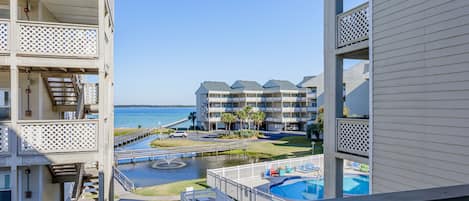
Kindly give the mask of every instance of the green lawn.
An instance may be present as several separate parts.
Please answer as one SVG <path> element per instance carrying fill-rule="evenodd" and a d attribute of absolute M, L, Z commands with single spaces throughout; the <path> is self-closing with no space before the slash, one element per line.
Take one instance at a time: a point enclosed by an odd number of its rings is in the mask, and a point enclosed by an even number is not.
<path fill-rule="evenodd" d="M 196 179 L 194 180 L 188 180 L 182 181 L 166 184 L 154 186 L 140 188 L 136 189 L 135 193 L 139 195 L 148 196 L 165 196 L 178 195 L 185 190 L 186 187 L 190 187 L 190 186 L 194 187 L 195 190 L 199 190 L 206 189 L 207 187 L 206 183 L 206 179 Z"/>
<path fill-rule="evenodd" d="M 139 129 L 137 128 L 115 128 L 114 131 L 114 136 L 118 136 L 130 134 L 135 132 Z"/>
<path fill-rule="evenodd" d="M 309 155 L 312 153 L 311 146 L 311 142 L 306 137 L 300 136 L 296 136 L 292 137 L 286 137 L 281 139 L 277 141 L 261 142 L 256 142 L 249 144 L 245 151 L 241 150 L 233 150 L 224 152 L 222 153 L 229 154 L 246 154 L 257 157 L 261 158 L 265 158 L 280 159 L 290 157 L 299 157 Z M 316 148 L 315 155 L 321 151 Z"/>
<path fill-rule="evenodd" d="M 169 139 L 165 140 L 156 140 L 152 141 L 150 145 L 153 147 L 169 147 L 188 146 L 201 145 L 214 144 L 215 142 L 196 141 L 184 139 Z"/>

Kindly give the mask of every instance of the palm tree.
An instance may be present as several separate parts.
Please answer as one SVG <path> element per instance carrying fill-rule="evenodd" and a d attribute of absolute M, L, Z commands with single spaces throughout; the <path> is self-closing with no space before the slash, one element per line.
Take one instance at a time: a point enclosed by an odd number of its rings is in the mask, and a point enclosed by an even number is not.
<path fill-rule="evenodd" d="M 248 129 L 250 129 L 250 127 L 249 120 L 251 119 L 252 111 L 252 107 L 248 106 L 245 107 L 239 111 L 236 112 L 236 115 L 240 121 L 241 127 L 242 130 L 244 128 L 244 124 L 242 123 L 247 122 L 248 124 Z"/>
<path fill-rule="evenodd" d="M 248 115 L 247 114 L 244 109 L 240 110 L 236 112 L 236 117 L 239 119 L 240 123 L 240 129 L 244 129 L 244 120 L 246 120 Z"/>
<path fill-rule="evenodd" d="M 256 126 L 258 131 L 260 130 L 260 126 L 263 122 L 266 116 L 264 112 L 260 111 L 256 112 L 255 111 L 252 115 L 252 119 L 254 122 Z"/>
<path fill-rule="evenodd" d="M 231 131 L 230 133 L 231 129 L 231 124 L 236 121 L 236 116 L 231 113 L 222 113 L 221 117 L 221 121 L 224 122 L 227 126 L 228 124 L 228 131 L 230 135 Z"/>
<path fill-rule="evenodd" d="M 197 117 L 196 114 L 196 112 L 191 112 L 188 117 L 189 120 L 192 121 L 192 127 L 195 131 L 195 121 Z"/>

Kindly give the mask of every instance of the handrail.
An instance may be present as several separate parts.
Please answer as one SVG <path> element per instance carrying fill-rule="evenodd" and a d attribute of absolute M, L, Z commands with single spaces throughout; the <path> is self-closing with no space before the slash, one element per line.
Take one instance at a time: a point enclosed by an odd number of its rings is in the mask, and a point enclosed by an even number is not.
<path fill-rule="evenodd" d="M 78 120 L 18 120 L 18 124 L 34 124 L 51 123 L 79 123 L 90 122 L 94 122 L 98 123 L 100 121 L 96 119 L 80 119 Z"/>
<path fill-rule="evenodd" d="M 135 183 L 122 173 L 118 168 L 114 167 L 113 166 L 114 174 L 114 178 L 123 186 L 126 191 L 134 191 L 135 189 Z"/>
<path fill-rule="evenodd" d="M 117 160 L 132 159 L 148 157 L 162 156 L 166 156 L 178 154 L 193 153 L 202 153 L 215 152 L 226 151 L 236 149 L 243 148 L 247 146 L 246 141 L 241 142 L 221 143 L 220 144 L 198 145 L 193 146 L 177 147 L 166 149 L 144 149 L 136 150 L 116 151 L 114 152 L 116 161 Z"/>
<path fill-rule="evenodd" d="M 337 15 L 338 18 L 351 14 L 357 11 L 362 9 L 363 7 L 367 7 L 369 4 L 369 2 L 365 2 L 351 9 L 346 11 L 346 12 L 341 13 Z"/>
<path fill-rule="evenodd" d="M 16 22 L 20 24 L 29 24 L 34 25 L 53 26 L 57 26 L 79 28 L 84 28 L 88 29 L 90 28 L 97 29 L 100 27 L 97 25 L 77 24 L 71 23 L 50 22 L 38 21 L 33 21 L 17 20 Z"/>

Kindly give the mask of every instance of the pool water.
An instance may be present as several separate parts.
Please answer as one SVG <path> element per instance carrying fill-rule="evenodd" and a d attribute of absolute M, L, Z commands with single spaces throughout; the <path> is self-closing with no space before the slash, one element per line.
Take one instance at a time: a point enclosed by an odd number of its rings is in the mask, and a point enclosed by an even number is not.
<path fill-rule="evenodd" d="M 324 189 L 324 179 L 294 179 L 288 180 L 288 179 L 278 185 L 272 186 L 270 189 L 271 193 L 279 197 L 285 198 L 293 200 L 314 200 L 323 199 Z M 343 190 L 344 196 L 349 196 L 364 195 L 368 194 L 369 190 L 369 179 L 367 175 L 344 175 L 343 186 Z"/>

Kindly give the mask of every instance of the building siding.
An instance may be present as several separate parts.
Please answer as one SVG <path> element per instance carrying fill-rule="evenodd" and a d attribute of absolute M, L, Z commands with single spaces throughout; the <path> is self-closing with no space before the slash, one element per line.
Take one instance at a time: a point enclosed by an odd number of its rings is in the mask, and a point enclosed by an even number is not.
<path fill-rule="evenodd" d="M 373 0 L 373 42 L 373 148 L 373 193 L 379 193 L 463 184 L 469 181 L 469 97 L 469 0 L 431 0 L 397 1 Z"/>

